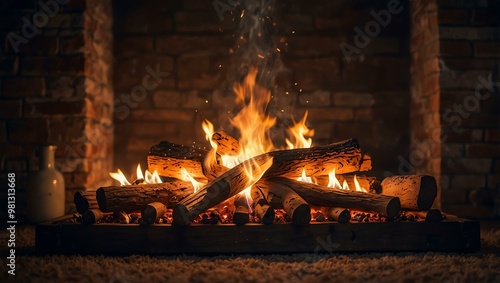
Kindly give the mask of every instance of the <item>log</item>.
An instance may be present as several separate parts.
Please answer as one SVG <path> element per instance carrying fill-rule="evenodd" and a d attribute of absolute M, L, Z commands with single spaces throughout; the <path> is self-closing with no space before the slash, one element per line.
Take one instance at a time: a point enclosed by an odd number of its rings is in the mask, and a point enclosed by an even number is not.
<path fill-rule="evenodd" d="M 247 201 L 245 196 L 241 194 L 237 194 L 234 198 L 234 201 L 235 211 L 233 215 L 233 222 L 237 225 L 243 225 L 249 222 L 249 210 Z"/>
<path fill-rule="evenodd" d="M 222 155 L 238 156 L 240 154 L 241 150 L 241 146 L 238 140 L 225 132 L 221 130 L 217 131 L 212 135 L 211 140 L 217 144 L 217 151 L 216 149 L 217 154 Z"/>
<path fill-rule="evenodd" d="M 260 190 L 254 185 L 251 189 L 250 193 L 253 201 L 254 211 L 255 214 L 263 224 L 272 224 L 274 220 L 275 216 L 274 210 L 268 203 L 265 199 L 263 195 L 261 190 Z"/>
<path fill-rule="evenodd" d="M 306 148 L 286 150 L 281 150 L 265 153 L 245 161 L 231 169 L 216 179 L 212 181 L 196 193 L 182 200 L 173 210 L 173 223 L 177 225 L 188 225 L 193 218 L 200 213 L 210 208 L 231 197 L 257 182 L 261 178 L 249 178 L 245 172 L 245 168 L 251 168 L 252 172 L 264 171 L 264 177 L 281 176 L 286 176 L 292 178 L 296 178 L 302 176 L 303 169 L 308 176 L 324 175 L 330 172 L 334 169 L 339 173 L 348 173 L 356 171 L 371 169 L 371 161 L 368 155 L 361 154 L 361 150 L 358 142 L 354 139 L 350 139 L 342 142 L 334 143 L 329 145 Z M 264 164 L 270 164 L 269 168 L 262 169 Z"/>
<path fill-rule="evenodd" d="M 89 209 L 91 210 L 87 210 L 82 216 L 82 223 L 85 224 L 92 224 L 103 219 L 104 219 L 105 216 L 111 214 L 109 213 L 103 213 L 101 210 L 97 209 Z"/>
<path fill-rule="evenodd" d="M 336 221 L 340 223 L 348 223 L 351 219 L 351 214 L 349 210 L 344 208 L 337 208 L 331 207 L 333 208 L 327 208 L 326 210 L 326 214 L 331 221 Z"/>
<path fill-rule="evenodd" d="M 77 191 L 74 195 L 74 204 L 75 202 L 77 212 L 83 215 L 87 210 L 92 209 L 98 208 L 98 205 L 96 197 L 96 192 L 94 191 Z"/>
<path fill-rule="evenodd" d="M 424 220 L 427 222 L 439 222 L 443 221 L 443 216 L 440 210 L 438 209 L 431 209 L 428 211 L 409 211 L 408 214 L 412 214 L 419 217 L 419 218 Z"/>
<path fill-rule="evenodd" d="M 99 207 L 103 212 L 122 211 L 129 213 L 139 210 L 146 204 L 157 201 L 164 203 L 167 207 L 171 208 L 181 200 L 195 191 L 191 183 L 192 182 L 179 181 L 167 182 L 159 184 L 148 184 L 121 186 L 100 187 L 96 192 L 96 196 Z"/>
<path fill-rule="evenodd" d="M 392 196 L 400 197 L 401 207 L 405 209 L 424 211 L 430 210 L 437 195 L 437 186 L 435 178 L 433 176 L 425 175 L 398 175 L 385 178 L 381 183 L 382 189 L 382 194 Z"/>
<path fill-rule="evenodd" d="M 309 224 L 311 219 L 311 210 L 309 204 L 295 192 L 284 184 L 266 179 L 268 180 L 262 180 L 255 185 L 254 186 L 258 188 L 271 207 L 278 209 L 283 208 L 287 214 L 291 216 L 292 223 L 301 226 Z"/>
<path fill-rule="evenodd" d="M 293 190 L 311 205 L 326 207 L 340 207 L 359 210 L 367 212 L 373 212 L 381 214 L 389 218 L 393 218 L 398 215 L 401 207 L 400 202 L 398 197 L 389 196 L 378 194 L 342 190 L 326 188 L 322 186 L 310 183 L 302 182 L 280 177 L 277 177 L 272 180 L 277 183 L 285 184 Z"/>
<path fill-rule="evenodd" d="M 166 205 L 160 202 L 153 202 L 148 204 L 141 209 L 141 218 L 140 223 L 144 225 L 150 225 L 156 222 L 158 218 L 162 217 L 166 212 L 167 208 Z"/>

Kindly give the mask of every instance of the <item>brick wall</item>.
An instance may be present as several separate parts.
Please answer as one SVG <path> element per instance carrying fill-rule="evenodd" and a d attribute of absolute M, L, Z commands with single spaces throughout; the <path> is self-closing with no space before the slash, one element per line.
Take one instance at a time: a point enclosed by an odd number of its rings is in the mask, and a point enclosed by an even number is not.
<path fill-rule="evenodd" d="M 402 160 L 403 173 L 433 174 L 439 184 L 441 169 L 441 123 L 439 117 L 440 96 L 439 75 L 439 33 L 437 24 L 438 14 L 436 0 L 427 0 L 425 1 L 411 1 L 411 38 L 410 42 L 411 66 L 411 112 L 410 154 Z M 440 207 L 439 194 L 435 206 Z"/>
<path fill-rule="evenodd" d="M 60 1 L 39 1 L 3 1 L 0 5 L 0 37 L 1 41 L 0 66 L 0 170 L 4 176 L 9 172 L 16 172 L 17 203 L 16 212 L 21 215 L 25 212 L 24 197 L 29 174 L 39 169 L 36 151 L 39 145 L 48 143 L 57 145 L 56 166 L 64 175 L 67 193 L 66 211 L 70 212 L 74 210 L 72 200 L 75 190 L 84 189 L 94 189 L 100 184 L 107 181 L 106 173 L 111 167 L 112 146 L 113 142 L 112 133 L 107 127 L 112 127 L 112 37 L 111 30 L 112 18 L 111 1 L 84 0 Z"/>
<path fill-rule="evenodd" d="M 496 1 L 439 1 L 438 17 L 440 49 L 440 86 L 441 90 L 440 105 L 440 117 L 443 130 L 441 168 L 443 193 L 442 191 L 442 208 L 451 213 L 472 217 L 483 217 L 500 216 L 498 209 L 500 202 L 500 103 L 499 87 L 500 74 L 500 3 Z M 496 204 L 497 211 L 493 212 Z"/>
<path fill-rule="evenodd" d="M 376 21 L 371 13 L 389 9 L 385 1 L 325 1 L 296 1 L 280 3 L 275 16 L 278 31 L 275 37 L 286 71 L 279 76 L 273 91 L 274 102 L 268 110 L 279 118 L 280 126 L 273 130 L 273 136 L 282 137 L 283 125 L 291 125 L 292 117 L 298 120 L 309 108 L 309 126 L 315 129 L 314 144 L 322 144 L 352 137 L 358 138 L 365 150 L 373 155 L 375 174 L 380 177 L 389 172 L 397 173 L 398 155 L 408 155 L 409 131 L 409 58 L 408 54 L 409 10 L 406 2 L 397 14 L 392 14 L 390 22 L 374 37 L 370 37 L 368 45 L 359 47 L 359 53 L 346 58 L 341 48 L 341 42 L 355 47 L 356 27 L 364 31 L 367 24 Z M 240 6 L 235 7 L 232 13 L 227 11 L 219 16 L 213 5 L 215 1 L 187 0 L 183 1 L 115 1 L 115 64 L 114 68 L 116 141 L 115 146 L 115 165 L 130 174 L 139 161 L 145 166 L 148 148 L 162 139 L 184 144 L 196 143 L 206 145 L 200 123 L 206 118 L 228 130 L 228 113 L 234 106 L 231 88 L 235 75 L 230 63 L 238 58 L 230 52 L 236 50 Z M 156 84 L 148 76 L 148 67 L 171 73 Z M 145 78 L 151 86 L 148 90 L 143 82 Z"/>

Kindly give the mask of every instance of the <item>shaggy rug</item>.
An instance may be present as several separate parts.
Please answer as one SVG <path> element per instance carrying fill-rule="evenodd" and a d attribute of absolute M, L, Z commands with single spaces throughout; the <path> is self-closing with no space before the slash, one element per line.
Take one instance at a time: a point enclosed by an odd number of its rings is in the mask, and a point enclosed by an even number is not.
<path fill-rule="evenodd" d="M 391 253 L 335 254 L 250 255 L 205 257 L 189 256 L 166 257 L 160 256 L 136 256 L 120 257 L 98 256 L 38 256 L 34 254 L 34 227 L 19 227 L 16 233 L 16 276 L 9 275 L 5 256 L 2 257 L 0 282 L 500 282 L 500 226 L 497 222 L 483 225 L 481 230 L 482 246 L 479 252 L 472 254 L 442 253 L 429 252 L 425 253 Z M 2 242 L 6 243 L 6 235 L 3 231 Z M 3 243 L 2 250 L 4 256 L 7 252 Z"/>

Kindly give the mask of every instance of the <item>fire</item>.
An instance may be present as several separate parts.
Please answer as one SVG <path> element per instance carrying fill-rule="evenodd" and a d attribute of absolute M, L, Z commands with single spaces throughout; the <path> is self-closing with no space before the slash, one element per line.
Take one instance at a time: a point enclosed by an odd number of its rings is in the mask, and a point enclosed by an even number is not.
<path fill-rule="evenodd" d="M 152 174 L 149 170 L 145 170 L 144 174 L 143 175 L 142 170 L 140 164 L 137 165 L 136 174 L 136 180 L 132 183 L 137 184 L 154 184 L 161 183 L 163 182 L 160 177 L 157 171 L 155 170 Z M 129 182 L 123 173 L 120 169 L 117 169 L 117 172 L 108 172 L 111 177 L 119 182 L 121 186 L 127 185 L 131 185 L 131 182 Z"/>
<path fill-rule="evenodd" d="M 303 169 L 302 174 L 302 176 L 297 179 L 299 181 L 311 183 L 314 183 L 311 177 L 306 176 L 306 171 L 307 170 Z"/>
<path fill-rule="evenodd" d="M 182 168 L 181 170 L 182 180 L 187 182 L 191 182 L 195 193 L 202 187 L 203 187 L 204 183 L 196 181 L 188 172 L 185 168 Z"/>
<path fill-rule="evenodd" d="M 351 190 L 345 178 L 342 184 L 342 186 L 337 178 L 335 173 L 335 169 L 329 173 L 329 182 L 327 186 L 327 187 L 336 189 L 347 190 Z M 353 182 L 355 186 L 355 191 L 360 192 L 367 192 L 367 190 L 361 187 L 358 180 L 357 179 L 356 174 L 353 178 Z"/>
<path fill-rule="evenodd" d="M 308 112 L 306 111 L 302 120 L 296 123 L 291 127 L 287 129 L 290 136 L 293 137 L 294 143 L 288 139 L 285 140 L 288 149 L 301 148 L 310 148 L 312 144 L 312 138 L 311 138 L 314 134 L 314 130 L 307 128 L 306 123 Z"/>

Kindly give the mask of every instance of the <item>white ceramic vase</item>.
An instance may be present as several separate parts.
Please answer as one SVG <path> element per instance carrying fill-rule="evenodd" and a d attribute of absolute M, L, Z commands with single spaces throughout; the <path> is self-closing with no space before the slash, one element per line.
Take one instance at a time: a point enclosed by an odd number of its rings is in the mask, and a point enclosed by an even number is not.
<path fill-rule="evenodd" d="M 65 213 L 65 186 L 63 176 L 55 167 L 55 161 L 54 161 L 56 146 L 52 145 L 39 147 L 39 171 L 37 172 L 30 178 L 27 190 L 27 212 L 28 220 L 33 223 L 39 223 L 63 216 Z"/>

